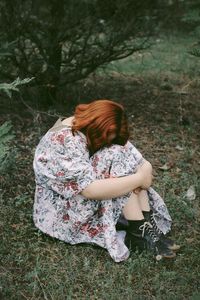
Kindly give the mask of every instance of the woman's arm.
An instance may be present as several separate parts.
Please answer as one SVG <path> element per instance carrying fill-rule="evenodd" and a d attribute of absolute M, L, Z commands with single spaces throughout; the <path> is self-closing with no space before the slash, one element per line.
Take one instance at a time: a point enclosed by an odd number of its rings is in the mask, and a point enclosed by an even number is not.
<path fill-rule="evenodd" d="M 152 167 L 150 163 L 146 161 L 145 162 L 138 170 L 135 174 L 117 178 L 110 178 L 106 179 L 96 180 L 89 185 L 83 190 L 81 194 L 85 197 L 89 199 L 101 200 L 113 198 L 121 196 L 136 189 L 139 187 L 143 188 L 141 189 L 146 189 L 151 185 L 152 179 Z"/>

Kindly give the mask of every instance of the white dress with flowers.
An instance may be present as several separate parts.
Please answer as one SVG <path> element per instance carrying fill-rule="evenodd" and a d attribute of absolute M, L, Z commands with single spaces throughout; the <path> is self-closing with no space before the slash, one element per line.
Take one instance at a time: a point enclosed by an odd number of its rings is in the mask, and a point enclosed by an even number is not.
<path fill-rule="evenodd" d="M 34 160 L 34 166 L 36 185 L 34 208 L 34 223 L 41 231 L 53 237 L 71 244 L 86 243 L 90 243 L 95 244 L 107 249 L 114 261 L 119 262 L 127 259 L 129 255 L 129 251 L 117 231 L 115 226 L 121 215 L 124 206 L 128 200 L 130 194 L 111 199 L 103 200 L 90 200 L 85 198 L 80 194 L 89 184 L 98 179 L 113 177 L 118 177 L 132 174 L 136 169 L 138 165 L 142 163 L 143 158 L 139 151 L 129 142 L 125 146 L 115 145 L 103 148 L 90 157 L 87 147 L 86 138 L 80 131 L 73 135 L 70 127 L 63 126 L 59 119 L 53 129 L 48 131 L 40 141 L 36 149 Z M 162 198 L 155 192 L 153 188 L 149 188 L 148 192 L 151 209 L 155 212 L 157 225 L 163 233 L 167 233 L 170 229 L 171 223 L 171 219 Z"/>

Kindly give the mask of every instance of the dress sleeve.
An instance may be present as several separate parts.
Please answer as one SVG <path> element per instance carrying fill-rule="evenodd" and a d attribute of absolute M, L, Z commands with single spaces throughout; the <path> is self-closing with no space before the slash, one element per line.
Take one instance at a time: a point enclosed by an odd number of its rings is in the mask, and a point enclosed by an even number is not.
<path fill-rule="evenodd" d="M 82 136 L 78 135 L 73 136 L 71 132 L 63 131 L 62 132 L 52 133 L 50 137 L 51 143 L 48 149 L 48 145 L 46 145 L 46 161 L 44 157 L 41 159 L 38 157 L 36 161 L 36 169 L 39 169 L 40 178 L 47 187 L 66 198 L 70 198 L 79 193 L 83 190 L 91 183 L 96 179 L 96 175 L 90 162 L 89 153 L 86 146 L 86 142 Z"/>

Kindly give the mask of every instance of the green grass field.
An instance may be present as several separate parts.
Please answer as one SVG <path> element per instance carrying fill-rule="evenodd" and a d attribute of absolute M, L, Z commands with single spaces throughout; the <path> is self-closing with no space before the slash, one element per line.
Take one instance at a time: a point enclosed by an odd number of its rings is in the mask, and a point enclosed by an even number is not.
<path fill-rule="evenodd" d="M 177 34 L 178 35 L 162 36 L 156 39 L 150 48 L 135 54 L 119 61 L 115 61 L 106 66 L 107 67 L 103 69 L 110 72 L 114 72 L 119 73 L 136 76 L 141 76 L 145 77 L 147 75 L 153 74 L 158 77 L 162 74 L 166 74 L 164 76 L 177 77 L 177 75 L 188 76 L 194 77 L 199 75 L 200 71 L 199 70 L 200 63 L 199 62 L 199 58 L 193 56 L 189 54 L 189 50 L 191 50 L 197 42 L 197 37 L 190 34 L 188 36 Z"/>
<path fill-rule="evenodd" d="M 34 150 L 39 138 L 55 120 L 43 115 L 40 119 L 34 122 L 30 115 L 23 112 L 17 114 L 13 111 L 9 111 L 4 116 L 4 120 L 11 117 L 16 135 L 13 145 L 17 152 L 13 169 L 1 177 L 0 216 L 0 299 L 5 300 L 68 300 L 72 299 L 111 300 L 125 299 L 130 300 L 200 300 L 200 215 L 198 194 L 199 190 L 199 110 L 200 106 L 199 65 L 200 60 L 187 54 L 187 48 L 194 42 L 192 37 L 179 38 L 175 37 L 167 38 L 162 37 L 146 54 L 128 58 L 124 61 L 114 63 L 108 66 L 106 72 L 112 74 L 107 77 L 105 72 L 100 78 L 95 90 L 91 87 L 92 92 L 100 97 L 107 97 L 119 99 L 127 106 L 132 130 L 131 139 L 154 167 L 155 177 L 154 186 L 164 198 L 167 204 L 173 220 L 172 236 L 181 244 L 181 250 L 174 261 L 164 261 L 156 262 L 149 253 L 132 253 L 127 261 L 120 263 L 114 263 L 105 250 L 88 245 L 71 246 L 42 234 L 34 227 L 32 219 L 32 211 L 34 192 L 34 181 L 32 163 Z M 193 185 L 196 195 L 191 199 L 186 196 L 187 191 Z M 167 163 L 167 170 L 159 169 Z"/>

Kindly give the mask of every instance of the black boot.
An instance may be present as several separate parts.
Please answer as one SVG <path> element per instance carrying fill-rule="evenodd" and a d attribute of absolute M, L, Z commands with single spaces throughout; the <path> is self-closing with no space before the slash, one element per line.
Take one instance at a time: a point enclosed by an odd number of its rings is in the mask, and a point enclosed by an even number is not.
<path fill-rule="evenodd" d="M 171 250 L 176 251 L 180 249 L 180 245 L 176 244 L 176 242 L 165 236 L 161 230 L 158 227 L 155 220 L 155 214 L 151 211 L 149 212 L 143 212 L 143 214 L 145 218 L 152 226 L 156 234 L 165 246 L 169 248 Z"/>
<path fill-rule="evenodd" d="M 140 250 L 138 251 L 148 250 L 152 251 L 157 261 L 163 258 L 173 258 L 177 255 L 164 244 L 163 244 L 159 237 L 158 237 L 154 231 L 153 227 L 150 222 L 146 222 L 145 220 L 140 220 L 142 221 L 128 221 L 129 225 L 125 239 L 125 243 L 130 250 Z"/>

